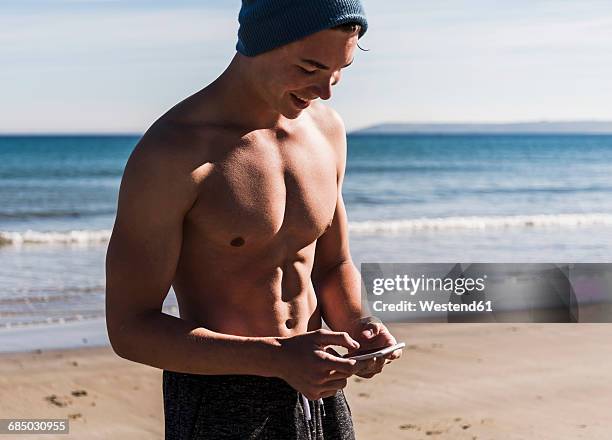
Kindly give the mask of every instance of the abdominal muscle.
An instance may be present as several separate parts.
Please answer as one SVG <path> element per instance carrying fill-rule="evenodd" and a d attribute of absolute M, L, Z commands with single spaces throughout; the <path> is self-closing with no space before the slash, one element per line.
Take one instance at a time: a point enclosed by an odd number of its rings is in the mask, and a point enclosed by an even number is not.
<path fill-rule="evenodd" d="M 219 255 L 210 260 L 215 262 L 207 264 L 201 258 L 197 258 L 198 264 L 189 258 L 181 259 L 173 285 L 179 306 L 180 317 L 197 325 L 216 332 L 234 335 L 258 337 L 265 336 L 292 336 L 321 328 L 321 315 L 317 303 L 317 298 L 310 277 L 314 255 L 314 242 L 293 256 L 284 258 L 280 263 L 270 264 L 269 258 L 249 256 L 225 258 Z"/>

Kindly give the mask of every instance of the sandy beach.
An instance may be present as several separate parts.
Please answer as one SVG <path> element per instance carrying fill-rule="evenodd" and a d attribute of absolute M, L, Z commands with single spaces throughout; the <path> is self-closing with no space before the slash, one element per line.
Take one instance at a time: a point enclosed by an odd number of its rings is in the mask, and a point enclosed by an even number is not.
<path fill-rule="evenodd" d="M 612 435 L 612 352 L 609 348 L 612 335 L 612 326 L 601 324 L 412 324 L 391 327 L 397 338 L 409 344 L 401 359 L 388 366 L 383 374 L 371 380 L 352 378 L 346 390 L 359 439 L 561 439 L 610 439 Z M 109 347 L 7 354 L 0 355 L 0 413 L 2 418 L 70 418 L 70 435 L 45 435 L 44 438 L 107 439 L 163 439 L 163 415 L 160 371 L 118 358 Z M 22 435 L 22 439 L 38 437 Z"/>

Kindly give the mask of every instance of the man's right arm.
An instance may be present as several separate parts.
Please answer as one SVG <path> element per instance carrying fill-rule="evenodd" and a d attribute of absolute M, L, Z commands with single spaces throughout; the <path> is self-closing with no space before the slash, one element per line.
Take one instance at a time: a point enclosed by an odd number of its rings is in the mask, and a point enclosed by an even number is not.
<path fill-rule="evenodd" d="M 279 344 L 274 338 L 248 338 L 219 334 L 192 324 L 185 320 L 162 313 L 162 305 L 173 279 L 181 248 L 183 219 L 197 198 L 196 177 L 180 145 L 172 146 L 159 145 L 144 137 L 128 160 L 120 188 L 117 216 L 108 249 L 106 263 L 106 306 L 107 328 L 113 349 L 122 357 L 141 363 L 173 371 L 206 374 L 218 374 L 227 373 L 269 375 L 277 373 L 270 368 L 275 351 Z M 240 352 L 243 362 L 235 362 Z"/>
<path fill-rule="evenodd" d="M 207 165 L 196 167 L 188 160 L 188 152 L 179 145 L 161 145 L 148 139 L 146 134 L 128 160 L 120 187 L 117 215 L 107 253 L 106 264 L 106 312 L 107 328 L 112 347 L 119 356 L 140 363 L 172 371 L 199 374 L 246 374 L 281 377 L 289 382 L 297 389 L 316 397 L 314 382 L 327 378 L 330 370 L 344 372 L 347 377 L 354 371 L 354 363 L 331 356 L 324 349 L 326 345 L 342 345 L 348 347 L 352 345 L 349 335 L 322 330 L 292 338 L 266 337 L 245 337 L 218 333 L 162 312 L 162 305 L 172 283 L 181 251 L 183 224 L 186 215 L 197 199 L 198 185 L 205 184 Z M 330 379 L 341 380 L 339 373 Z M 297 362 L 302 368 L 293 368 Z"/>

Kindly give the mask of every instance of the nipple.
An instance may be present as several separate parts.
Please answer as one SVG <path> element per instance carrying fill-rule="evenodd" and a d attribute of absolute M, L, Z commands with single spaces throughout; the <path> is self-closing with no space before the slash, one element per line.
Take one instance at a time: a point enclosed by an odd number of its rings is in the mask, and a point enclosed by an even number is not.
<path fill-rule="evenodd" d="M 231 246 L 238 247 L 240 247 L 244 245 L 245 244 L 245 240 L 241 237 L 237 237 L 230 242 Z"/>
<path fill-rule="evenodd" d="M 287 137 L 288 137 L 288 132 L 283 129 L 277 129 L 276 132 L 276 138 L 279 140 L 281 140 Z"/>

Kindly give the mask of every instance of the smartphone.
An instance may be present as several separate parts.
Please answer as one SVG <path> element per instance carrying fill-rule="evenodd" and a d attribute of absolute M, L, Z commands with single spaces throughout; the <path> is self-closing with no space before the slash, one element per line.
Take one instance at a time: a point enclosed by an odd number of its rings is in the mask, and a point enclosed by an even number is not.
<path fill-rule="evenodd" d="M 353 359 L 358 361 L 371 359 L 377 357 L 381 357 L 389 354 L 396 350 L 401 349 L 405 347 L 405 342 L 401 342 L 394 345 L 383 347 L 359 351 L 351 356 L 343 356 L 348 359 Z"/>

